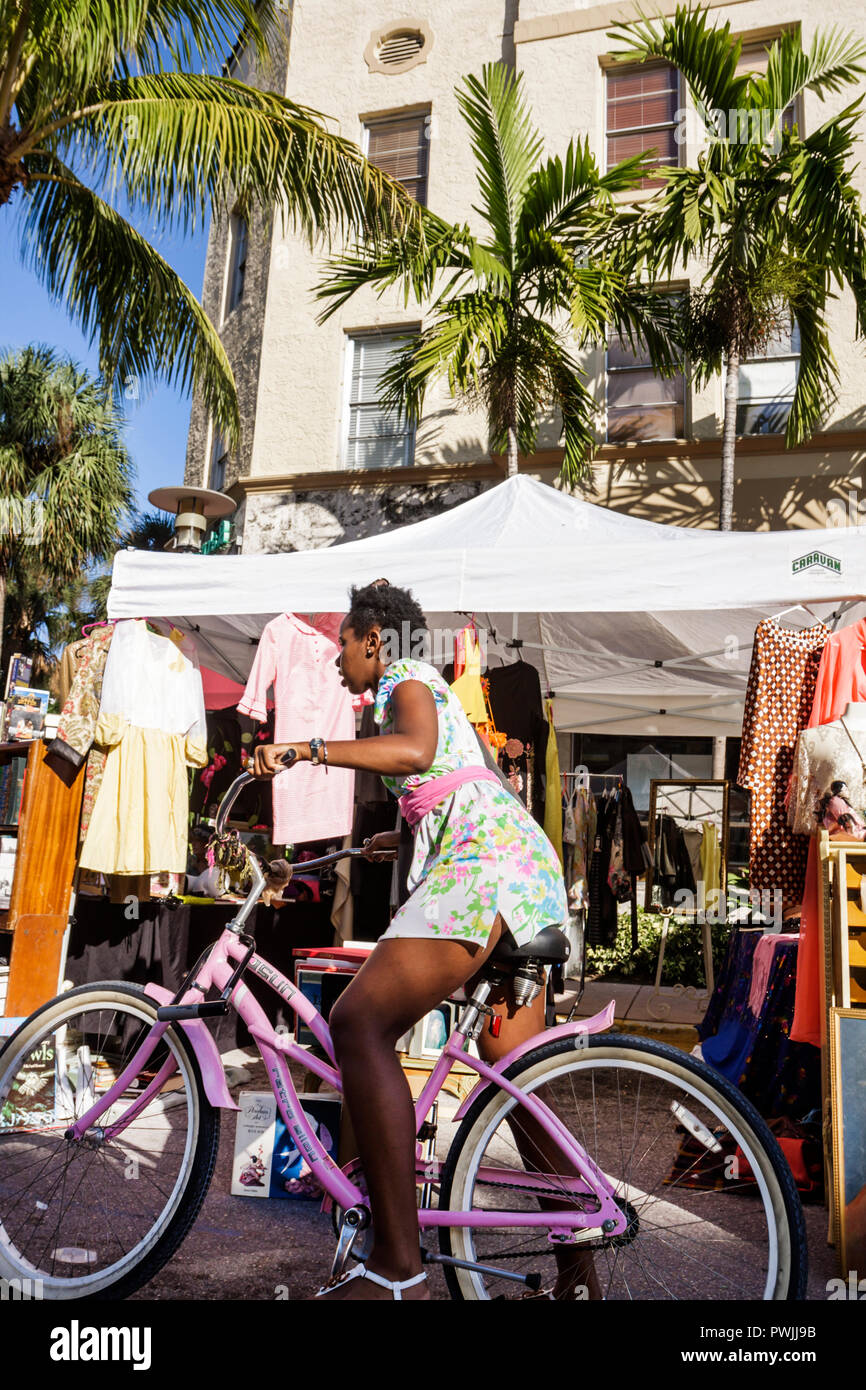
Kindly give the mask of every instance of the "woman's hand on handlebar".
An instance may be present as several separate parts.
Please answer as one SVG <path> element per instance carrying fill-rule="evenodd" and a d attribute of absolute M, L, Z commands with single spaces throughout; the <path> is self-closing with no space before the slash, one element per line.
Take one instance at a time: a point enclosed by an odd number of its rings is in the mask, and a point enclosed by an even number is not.
<path fill-rule="evenodd" d="M 364 842 L 363 849 L 364 856 L 374 862 L 380 862 L 396 859 L 398 846 L 400 841 L 400 832 L 395 830 L 390 832 L 382 832 L 373 836 Z"/>
<path fill-rule="evenodd" d="M 291 764 L 284 763 L 283 759 L 289 750 L 294 750 L 296 755 L 294 762 L 310 761 L 310 750 L 309 743 L 302 743 L 298 744 L 287 743 L 285 744 L 257 745 L 254 750 L 253 763 L 253 775 L 258 778 L 271 778 Z"/>

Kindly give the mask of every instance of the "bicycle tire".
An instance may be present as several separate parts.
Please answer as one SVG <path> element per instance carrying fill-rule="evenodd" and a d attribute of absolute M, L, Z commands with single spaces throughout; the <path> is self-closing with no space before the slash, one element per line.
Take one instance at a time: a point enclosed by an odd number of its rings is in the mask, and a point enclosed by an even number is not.
<path fill-rule="evenodd" d="M 572 1095 L 578 1096 L 574 1083 L 582 1071 L 584 1091 L 591 1076 L 596 1136 L 599 1132 L 597 1108 L 602 1103 L 613 1116 L 613 1091 L 604 1091 L 603 1072 L 617 1075 L 616 1103 L 622 1116 L 624 1080 L 639 1099 L 644 1077 L 657 1077 L 657 1085 L 682 1086 L 694 1097 L 686 1113 L 703 1109 L 716 1116 L 720 1127 L 712 1132 L 737 1137 L 748 1163 L 756 1164 L 767 1191 L 766 1199 L 755 1183 L 767 1219 L 768 1249 L 765 1298 L 798 1300 L 805 1296 L 807 1274 L 806 1237 L 802 1208 L 792 1173 L 774 1137 L 756 1109 L 733 1084 L 705 1064 L 671 1046 L 636 1037 L 608 1034 L 587 1036 L 581 1041 L 569 1038 L 544 1043 L 515 1062 L 504 1075 L 524 1088 L 533 1090 L 566 1076 L 571 1078 Z M 491 1085 L 472 1103 L 453 1141 L 442 1169 L 439 1208 L 467 1211 L 477 1199 L 482 1207 L 484 1180 L 475 1181 L 484 1153 L 495 1147 L 500 1128 L 517 1103 L 501 1089 Z M 498 1255 L 485 1253 L 484 1244 L 493 1245 L 493 1234 L 461 1227 L 441 1227 L 440 1250 L 446 1257 L 495 1263 Z M 445 1265 L 444 1272 L 451 1298 L 462 1300 L 508 1296 L 498 1292 L 496 1282 L 472 1271 Z M 628 1177 L 620 1182 L 601 1152 L 593 1153 L 584 1142 L 590 1157 L 610 1176 L 617 1179 L 617 1191 L 635 1218 L 631 1240 L 619 1242 L 618 1250 L 631 1249 L 641 1238 L 641 1216 Z M 695 1202 L 711 1194 L 685 1187 L 678 1191 L 686 1218 L 679 1227 L 688 1241 L 703 1217 L 694 1217 Z M 719 1189 L 714 1203 L 698 1210 L 718 1209 L 723 1220 L 735 1219 L 736 1207 L 720 1208 L 718 1203 L 744 1203 L 750 1198 Z M 636 1282 L 644 1288 L 660 1288 L 662 1282 L 657 1263 Z M 665 1228 L 648 1223 L 646 1252 L 657 1260 L 659 1237 L 656 1232 Z M 606 1247 L 599 1231 L 595 1243 L 587 1248 L 609 1257 L 615 1238 Z M 515 1268 L 516 1254 L 500 1254 L 501 1268 Z M 532 1236 L 535 1246 L 544 1246 L 548 1235 L 542 1226 Z M 613 1274 L 606 1297 L 622 1297 Z M 750 1297 L 742 1293 L 746 1280 L 730 1291 L 730 1297 Z M 538 1206 L 526 1187 L 525 1206 Z M 507 1291 L 518 1286 L 502 1281 L 498 1287 Z M 697 1296 L 719 1298 L 718 1289 Z M 511 1152 L 518 1153 L 511 1126 Z M 667 1198 L 677 1186 L 676 1179 L 666 1190 Z M 503 1237 L 495 1248 L 508 1250 Z M 646 1150 L 647 1157 L 657 1142 L 654 1138 Z M 725 1251 L 724 1241 L 717 1241 L 715 1248 Z M 747 1191 L 745 1182 L 730 1184 Z M 540 1263 L 541 1251 L 530 1252 Z M 492 1204 L 501 1210 L 499 1196 Z M 602 1116 L 601 1133 L 608 1121 Z M 632 1286 L 627 1296 L 636 1297 Z M 630 1153 L 635 1155 L 637 1137 Z"/>
<path fill-rule="evenodd" d="M 66 1039 L 76 1034 L 89 1040 L 71 1069 L 75 1082 L 74 1114 L 81 1114 L 94 1098 L 98 1066 L 111 1066 L 108 1044 L 94 1064 L 91 1041 L 123 1036 L 123 1027 L 133 1034 L 126 1046 L 126 1061 L 156 1018 L 157 1004 L 137 985 L 107 981 L 81 986 L 50 1000 L 25 1021 L 0 1050 L 0 1276 L 8 1280 L 40 1280 L 40 1298 L 88 1300 L 123 1299 L 149 1281 L 176 1251 L 198 1215 L 214 1172 L 219 1142 L 219 1111 L 208 1102 L 195 1053 L 181 1028 L 167 1028 L 160 1045 L 162 1059 L 171 1051 L 177 1064 L 175 1074 L 112 1144 L 91 1145 L 92 1160 L 80 1144 L 73 1151 L 62 1136 L 71 1121 L 66 1098 L 61 1112 L 58 1088 L 70 1094 Z M 122 1179 L 145 1176 L 157 1193 L 164 1192 L 160 1180 L 175 1147 L 179 1155 L 163 1208 L 150 1215 L 137 1209 L 144 1189 Z M 133 1247 L 96 1270 L 87 1267 L 101 1262 L 94 1247 L 100 1234 L 97 1219 L 105 1224 L 105 1240 L 122 1246 L 121 1232 L 128 1228 Z M 41 1256 L 35 1253 L 48 1222 L 47 1215 L 60 1183 L 57 1223 Z M 90 1192 L 98 1209 L 89 1225 L 82 1209 Z M 109 1031 L 108 1018 L 122 1023 L 120 1035 Z M 63 1245 L 66 1231 L 86 1233 Z M 65 1262 L 84 1273 L 57 1271 Z M 84 1086 L 80 1105 L 77 1094 L 79 1080 Z M 66 1210 L 62 1205 L 74 1181 Z M 113 1073 L 124 1063 L 119 1054 Z"/>

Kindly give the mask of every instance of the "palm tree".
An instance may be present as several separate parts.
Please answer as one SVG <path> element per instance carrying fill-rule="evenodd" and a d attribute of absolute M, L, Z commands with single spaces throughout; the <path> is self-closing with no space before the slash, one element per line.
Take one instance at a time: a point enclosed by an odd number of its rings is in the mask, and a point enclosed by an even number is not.
<path fill-rule="evenodd" d="M 743 358 L 761 353 L 795 321 L 799 328 L 801 351 L 798 379 L 784 437 L 789 448 L 803 442 L 821 422 L 833 398 L 837 372 L 828 337 L 825 313 L 835 285 L 848 285 L 855 299 L 858 334 L 866 330 L 866 225 L 854 180 L 855 126 L 863 105 L 860 98 L 806 136 L 782 118 L 804 93 L 837 93 L 863 76 L 866 45 L 833 31 L 816 35 L 807 53 L 796 30 L 786 31 L 770 45 L 766 73 L 737 72 L 742 47 L 728 23 L 710 28 L 706 11 L 680 8 L 672 19 L 649 19 L 618 25 L 611 36 L 625 44 L 614 56 L 625 61 L 665 60 L 680 69 L 709 140 L 691 167 L 659 169 L 665 181 L 641 226 L 644 250 L 655 275 L 668 276 L 694 258 L 702 265 L 700 280 L 683 300 L 683 333 L 699 383 L 724 370 L 725 390 L 719 525 L 722 530 L 732 526 L 739 368 Z"/>
<path fill-rule="evenodd" d="M 19 591 L 40 587 L 72 583 L 89 563 L 104 560 L 114 549 L 122 520 L 132 507 L 132 465 L 121 435 L 121 419 L 110 399 L 108 390 L 71 361 L 58 359 L 48 347 L 29 347 L 0 358 L 0 475 L 3 495 L 0 510 L 0 630 L 2 634 L 7 581 L 17 570 Z"/>
<path fill-rule="evenodd" d="M 316 294 L 329 303 L 319 321 L 331 316 L 364 284 L 382 291 L 399 284 L 406 297 L 431 302 L 422 331 L 400 350 L 383 376 L 381 404 L 415 423 L 420 417 L 427 388 L 436 377 L 445 376 L 453 393 L 484 405 L 492 449 L 506 454 L 508 476 L 518 472 L 518 455 L 534 452 L 540 409 L 556 406 L 561 414 L 564 443 L 563 476 L 571 485 L 587 478 L 597 404 L 570 349 L 605 342 L 611 326 L 632 344 L 642 339 L 662 371 L 673 369 L 668 302 L 637 285 L 625 253 L 632 244 L 635 214 L 618 206 L 617 195 L 636 186 L 648 168 L 644 156 L 634 156 L 602 175 L 586 141 L 573 140 L 563 156 L 542 161 L 542 144 L 521 93 L 521 78 L 501 63 L 484 67 L 482 78 L 467 77 L 457 94 L 476 160 L 480 203 L 475 209 L 487 226 L 483 239 L 426 211 L 421 222 L 378 246 L 359 246 L 333 259 Z"/>
<path fill-rule="evenodd" d="M 309 237 L 329 227 L 390 227 L 415 214 L 402 189 L 366 162 L 357 147 L 329 132 L 316 114 L 276 94 L 204 71 L 242 41 L 263 65 L 283 37 L 285 5 L 274 0 L 128 0 L 115 4 L 70 4 L 68 0 L 4 0 L 0 7 L 0 206 L 18 225 L 22 253 L 49 289 L 99 342 L 99 370 L 104 380 L 120 384 L 161 374 L 185 388 L 194 385 L 230 446 L 239 440 L 239 414 L 232 372 L 218 335 L 193 293 L 118 207 L 145 214 L 161 228 L 195 229 L 212 208 L 218 218 L 234 207 L 278 209 Z"/>

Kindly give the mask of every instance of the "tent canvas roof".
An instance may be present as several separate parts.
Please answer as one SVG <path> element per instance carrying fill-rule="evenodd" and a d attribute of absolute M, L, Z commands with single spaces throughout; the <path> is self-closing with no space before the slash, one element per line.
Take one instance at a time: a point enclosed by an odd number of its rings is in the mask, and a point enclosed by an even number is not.
<path fill-rule="evenodd" d="M 866 528 L 727 533 L 660 525 L 588 503 L 525 476 L 514 477 L 437 516 L 383 534 L 318 550 L 264 555 L 208 556 L 128 551 L 115 557 L 109 616 L 165 616 L 200 635 L 202 661 L 236 680 L 248 674 L 257 637 L 268 620 L 281 612 L 344 611 L 349 587 L 382 576 L 413 589 L 433 628 L 460 626 L 456 615 L 472 613 L 491 634 L 489 660 L 514 660 L 515 650 L 504 645 L 517 636 L 525 642 L 520 654 L 540 666 L 543 688 L 554 690 L 556 722 L 562 728 L 659 735 L 739 733 L 753 633 L 759 619 L 793 607 L 800 627 L 866 594 Z M 846 612 L 846 622 L 866 611 L 858 602 Z"/>

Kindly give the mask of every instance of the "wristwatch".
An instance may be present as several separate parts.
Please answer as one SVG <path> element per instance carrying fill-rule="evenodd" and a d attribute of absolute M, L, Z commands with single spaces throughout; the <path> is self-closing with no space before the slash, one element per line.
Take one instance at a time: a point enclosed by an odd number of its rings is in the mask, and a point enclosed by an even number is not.
<path fill-rule="evenodd" d="M 312 763 L 318 765 L 326 762 L 327 758 L 327 752 L 325 742 L 322 738 L 313 738 L 309 740 L 310 752 L 310 759 Z"/>

